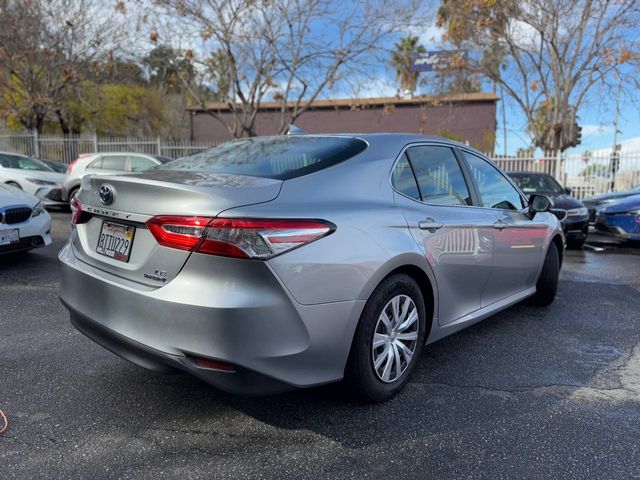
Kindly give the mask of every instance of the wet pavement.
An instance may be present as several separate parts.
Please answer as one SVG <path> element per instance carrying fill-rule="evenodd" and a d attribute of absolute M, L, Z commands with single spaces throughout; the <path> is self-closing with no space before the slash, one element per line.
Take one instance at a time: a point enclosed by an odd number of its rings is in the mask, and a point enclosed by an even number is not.
<path fill-rule="evenodd" d="M 55 214 L 55 245 L 19 259 L 0 260 L 0 405 L 11 421 L 10 429 L 0 437 L 0 477 L 4 479 L 75 478 L 268 478 L 490 478 L 640 478 L 640 255 L 637 248 L 608 247 L 603 251 L 567 251 L 557 301 L 546 309 L 519 304 L 483 322 L 427 347 L 406 390 L 384 405 L 363 405 L 347 400 L 337 385 L 269 397 L 245 399 L 227 395 L 187 375 L 158 375 L 125 362 L 75 331 L 58 301 L 56 251 L 64 244 L 69 214 Z"/>

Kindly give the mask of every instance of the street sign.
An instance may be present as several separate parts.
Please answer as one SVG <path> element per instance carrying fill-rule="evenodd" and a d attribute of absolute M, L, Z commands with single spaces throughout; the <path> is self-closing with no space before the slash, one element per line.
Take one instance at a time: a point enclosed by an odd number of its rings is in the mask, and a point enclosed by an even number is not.
<path fill-rule="evenodd" d="M 450 69 L 453 61 L 456 56 L 466 57 L 466 51 L 458 50 L 448 50 L 446 51 L 432 51 L 421 53 L 414 53 L 412 59 L 411 70 L 417 72 L 421 72 L 442 71 Z"/>

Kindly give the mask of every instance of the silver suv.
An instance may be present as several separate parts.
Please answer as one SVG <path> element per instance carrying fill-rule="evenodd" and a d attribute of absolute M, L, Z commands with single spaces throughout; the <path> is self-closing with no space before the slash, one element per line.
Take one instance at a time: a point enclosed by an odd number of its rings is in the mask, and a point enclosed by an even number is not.
<path fill-rule="evenodd" d="M 81 154 L 76 160 L 69 165 L 64 180 L 62 190 L 62 199 L 67 202 L 76 194 L 80 187 L 82 177 L 87 174 L 93 173 L 98 174 L 113 174 L 131 172 L 138 172 L 148 170 L 156 166 L 174 160 L 170 158 L 158 155 L 154 155 L 135 153 L 116 152 L 108 153 Z"/>

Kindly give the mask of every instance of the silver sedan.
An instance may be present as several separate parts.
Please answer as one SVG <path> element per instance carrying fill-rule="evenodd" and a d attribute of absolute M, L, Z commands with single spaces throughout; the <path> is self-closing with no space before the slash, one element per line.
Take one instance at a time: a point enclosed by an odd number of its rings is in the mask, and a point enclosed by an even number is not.
<path fill-rule="evenodd" d="M 370 135 L 299 135 L 238 140 L 145 172 L 115 176 L 86 176 L 74 201 L 71 238 L 61 253 L 61 299 L 70 312 L 72 323 L 88 337 L 131 362 L 158 371 L 187 371 L 222 389 L 241 394 L 262 394 L 341 381 L 367 401 L 384 401 L 399 391 L 408 381 L 423 347 L 527 298 L 539 305 L 549 305 L 555 297 L 565 240 L 558 219 L 548 211 L 552 202 L 545 196 L 525 197 L 509 178 L 477 150 L 447 140 L 414 135 L 374 134 Z"/>

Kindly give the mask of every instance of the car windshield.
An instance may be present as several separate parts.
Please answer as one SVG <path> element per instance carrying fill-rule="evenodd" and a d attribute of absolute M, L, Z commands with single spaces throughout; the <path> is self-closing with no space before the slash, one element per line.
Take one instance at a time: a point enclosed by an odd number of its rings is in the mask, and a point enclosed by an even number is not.
<path fill-rule="evenodd" d="M 16 155 L 0 154 L 0 164 L 5 168 L 19 169 L 23 170 L 42 171 L 53 171 L 44 164 L 36 160 L 32 159 L 28 157 L 24 157 Z"/>
<path fill-rule="evenodd" d="M 160 155 L 152 155 L 152 157 L 162 163 L 167 163 L 172 161 L 176 159 Z"/>
<path fill-rule="evenodd" d="M 545 174 L 516 174 L 511 176 L 523 193 L 528 194 L 546 194 L 559 195 L 564 193 L 564 190 L 558 182 L 552 177 Z"/>
<path fill-rule="evenodd" d="M 284 180 L 297 177 L 329 167 L 354 156 L 366 149 L 367 145 L 364 141 L 352 138 L 332 137 L 286 137 L 262 137 L 239 140 L 224 144 L 194 155 L 164 164 L 156 168 L 171 170 L 185 170 L 212 173 L 236 174 Z"/>

